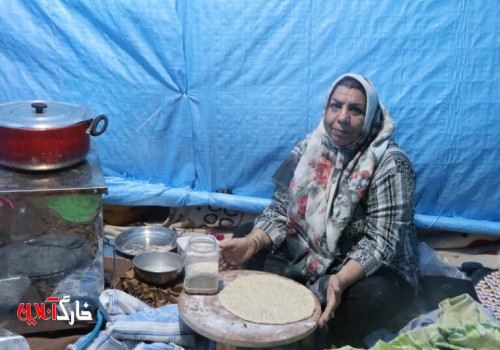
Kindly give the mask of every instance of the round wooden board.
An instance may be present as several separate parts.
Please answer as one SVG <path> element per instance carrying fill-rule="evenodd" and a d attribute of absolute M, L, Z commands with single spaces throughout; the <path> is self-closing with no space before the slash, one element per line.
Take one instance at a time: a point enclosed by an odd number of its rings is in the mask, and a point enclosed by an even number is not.
<path fill-rule="evenodd" d="M 208 338 L 224 344 L 246 347 L 267 347 L 285 345 L 301 340 L 313 332 L 317 327 L 317 322 L 321 314 L 321 307 L 317 298 L 312 292 L 316 305 L 315 310 L 310 318 L 298 322 L 282 325 L 269 325 L 250 322 L 237 317 L 226 310 L 220 303 L 217 295 L 192 295 L 183 291 L 178 299 L 178 305 L 181 318 L 194 331 Z M 219 293 L 224 286 L 238 277 L 254 275 L 270 275 L 285 278 L 280 276 L 264 272 L 248 270 L 227 270 L 219 273 L 220 283 Z"/>

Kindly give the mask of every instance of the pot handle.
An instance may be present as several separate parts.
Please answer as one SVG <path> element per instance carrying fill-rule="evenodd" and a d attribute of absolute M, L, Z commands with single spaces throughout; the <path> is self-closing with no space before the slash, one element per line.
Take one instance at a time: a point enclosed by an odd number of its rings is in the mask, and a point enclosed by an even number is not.
<path fill-rule="evenodd" d="M 99 116 L 92 120 L 89 127 L 86 132 L 93 136 L 98 136 L 105 132 L 106 129 L 108 125 L 108 118 L 104 115 L 99 115 Z M 97 128 L 98 126 L 101 121 L 104 123 L 100 129 L 98 131 Z"/>

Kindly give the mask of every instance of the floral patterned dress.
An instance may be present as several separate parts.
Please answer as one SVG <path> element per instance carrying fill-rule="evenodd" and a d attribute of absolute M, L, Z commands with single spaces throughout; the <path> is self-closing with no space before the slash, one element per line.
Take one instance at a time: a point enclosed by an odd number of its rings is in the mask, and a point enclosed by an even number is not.
<path fill-rule="evenodd" d="M 415 173 L 411 163 L 405 153 L 394 144 L 391 144 L 385 153 L 371 180 L 369 185 L 354 211 L 351 219 L 343 231 L 333 252 L 329 250 L 325 233 L 304 230 L 299 227 L 294 216 L 289 214 L 289 208 L 296 205 L 298 216 L 305 215 L 307 199 L 300 198 L 296 204 L 291 204 L 290 188 L 279 184 L 274 192 L 272 204 L 255 220 L 254 227 L 262 229 L 267 233 L 273 242 L 272 251 L 284 250 L 289 262 L 287 273 L 288 277 L 312 284 L 321 276 L 337 272 L 351 258 L 362 264 L 366 277 L 383 267 L 391 269 L 403 277 L 411 286 L 416 287 L 418 263 L 417 242 L 413 217 L 413 200 L 415 184 Z M 363 178 L 368 175 L 360 172 L 352 175 Z M 318 170 L 318 179 L 320 179 L 322 170 Z"/>

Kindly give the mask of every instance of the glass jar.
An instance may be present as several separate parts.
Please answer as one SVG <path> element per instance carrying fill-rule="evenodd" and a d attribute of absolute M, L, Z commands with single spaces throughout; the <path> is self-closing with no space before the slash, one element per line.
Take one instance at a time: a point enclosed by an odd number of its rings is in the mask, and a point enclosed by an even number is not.
<path fill-rule="evenodd" d="M 12 219 L 9 233 L 11 241 L 16 242 L 29 240 L 32 236 L 32 231 L 33 213 L 31 209 L 27 206 L 23 206 L 13 209 L 15 210 Z"/>
<path fill-rule="evenodd" d="M 217 241 L 214 236 L 210 235 L 204 236 L 194 236 L 190 238 L 185 251 L 185 266 L 184 289 L 187 293 L 194 294 L 214 294 L 218 291 L 219 283 L 218 269 L 219 265 L 219 247 Z"/>

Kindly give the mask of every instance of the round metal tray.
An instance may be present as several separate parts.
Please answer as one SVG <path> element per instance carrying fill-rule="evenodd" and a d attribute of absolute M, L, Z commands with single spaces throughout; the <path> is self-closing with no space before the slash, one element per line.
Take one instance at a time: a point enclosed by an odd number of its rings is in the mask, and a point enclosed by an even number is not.
<path fill-rule="evenodd" d="M 176 241 L 179 235 L 176 231 L 165 227 L 152 227 L 145 226 L 141 227 L 135 227 L 124 231 L 116 237 L 114 247 L 119 254 L 128 257 L 134 257 L 141 252 L 154 251 L 174 251 L 177 247 L 177 243 Z"/>

